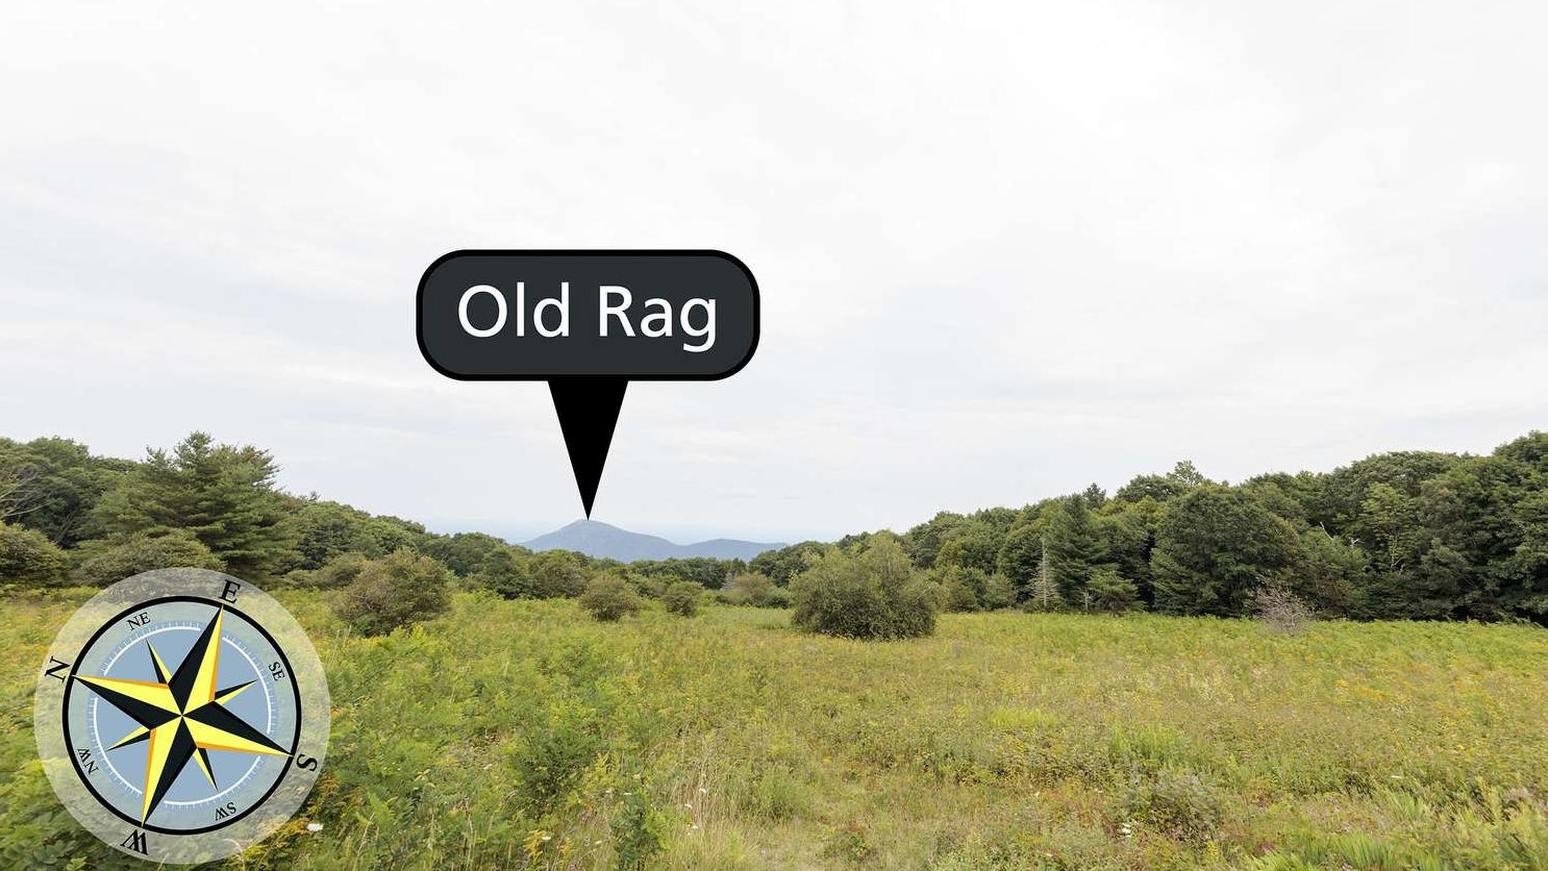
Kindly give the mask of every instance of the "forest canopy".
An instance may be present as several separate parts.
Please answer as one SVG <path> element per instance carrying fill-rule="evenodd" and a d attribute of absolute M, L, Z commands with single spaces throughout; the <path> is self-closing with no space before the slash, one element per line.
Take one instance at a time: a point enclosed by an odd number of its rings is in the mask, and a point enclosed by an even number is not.
<path fill-rule="evenodd" d="M 74 583 L 100 585 L 151 567 L 190 565 L 221 569 L 256 581 L 326 587 L 350 584 L 366 564 L 405 550 L 432 559 L 461 584 L 512 598 L 578 597 L 600 573 L 621 577 L 651 599 L 684 580 L 724 592 L 723 601 L 783 605 L 790 596 L 747 594 L 760 584 L 781 591 L 812 570 L 831 571 L 835 552 L 863 561 L 876 535 L 895 538 L 915 580 L 927 585 L 940 608 L 1117 611 L 1145 609 L 1168 614 L 1235 616 L 1247 613 L 1260 589 L 1288 590 L 1323 615 L 1359 619 L 1523 619 L 1548 625 L 1548 434 L 1533 431 L 1482 456 L 1408 450 L 1374 455 L 1328 472 L 1268 473 L 1234 484 L 1210 479 L 1187 461 L 1161 474 L 1139 474 L 1110 495 L 1098 486 L 1012 508 L 996 506 L 968 514 L 943 512 L 897 536 L 888 531 L 849 535 L 833 543 L 808 541 L 742 560 L 690 559 L 618 563 L 555 550 L 537 554 L 484 533 L 433 534 L 417 523 L 279 489 L 275 458 L 253 446 L 220 443 L 198 431 L 169 449 L 151 449 L 140 461 L 100 457 L 68 438 L 0 439 L 0 585 L 39 587 Z"/>

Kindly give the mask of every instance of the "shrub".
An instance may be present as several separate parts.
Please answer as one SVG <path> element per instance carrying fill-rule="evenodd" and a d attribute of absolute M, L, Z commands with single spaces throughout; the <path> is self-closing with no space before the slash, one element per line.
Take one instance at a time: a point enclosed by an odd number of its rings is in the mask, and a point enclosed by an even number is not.
<path fill-rule="evenodd" d="M 1008 576 L 1002 573 L 994 573 L 987 578 L 981 605 L 984 610 L 995 610 L 1011 607 L 1015 602 L 1015 593 L 1013 583 Z"/>
<path fill-rule="evenodd" d="M 66 576 L 67 562 L 64 552 L 41 533 L 34 530 L 0 523 L 0 585 L 11 584 L 34 587 L 52 586 L 63 582 Z"/>
<path fill-rule="evenodd" d="M 533 585 L 533 595 L 540 598 L 573 597 L 580 595 L 586 587 L 590 574 L 584 558 L 574 552 L 559 550 L 550 550 L 535 554 L 528 563 Z"/>
<path fill-rule="evenodd" d="M 401 549 L 382 559 L 368 562 L 335 602 L 335 611 L 342 620 L 358 632 L 367 635 L 379 635 L 442 614 L 449 606 L 451 573 L 434 559 Z"/>
<path fill-rule="evenodd" d="M 615 621 L 626 615 L 635 613 L 641 608 L 641 602 L 638 596 L 628 583 L 614 574 L 601 574 L 591 580 L 579 598 L 580 605 L 599 621 Z"/>
<path fill-rule="evenodd" d="M 1308 623 L 1315 619 L 1315 612 L 1306 602 L 1281 584 L 1270 582 L 1256 589 L 1250 596 L 1251 611 L 1258 619 L 1274 630 L 1286 634 L 1295 634 Z"/>
<path fill-rule="evenodd" d="M 186 567 L 223 570 L 225 564 L 188 530 L 176 529 L 157 534 L 150 532 L 139 532 L 103 541 L 94 541 L 83 544 L 80 549 L 84 559 L 75 573 L 75 578 L 83 583 L 104 586 L 141 572 L 157 569 Z"/>
<path fill-rule="evenodd" d="M 627 579 L 639 595 L 649 599 L 659 599 L 663 597 L 667 588 L 680 579 L 670 576 L 664 576 L 643 575 L 631 573 Z M 702 590 L 702 585 L 694 584 Z"/>
<path fill-rule="evenodd" d="M 779 589 L 768 576 L 758 572 L 748 572 L 737 576 L 728 581 L 722 589 L 719 596 L 721 601 L 733 605 L 750 605 L 758 607 L 774 607 L 779 598 L 777 593 Z"/>
<path fill-rule="evenodd" d="M 621 805 L 609 821 L 615 853 L 614 867 L 626 871 L 644 868 L 649 860 L 663 848 L 669 820 L 665 813 L 655 807 L 643 790 L 639 788 L 625 792 Z"/>
<path fill-rule="evenodd" d="M 689 581 L 679 581 L 669 585 L 662 594 L 661 598 L 667 610 L 672 613 L 687 617 L 691 617 L 697 614 L 700 599 L 704 589 L 700 584 Z"/>
<path fill-rule="evenodd" d="M 513 547 L 502 545 L 484 555 L 479 571 L 473 576 L 474 585 L 490 590 L 507 599 L 544 597 L 545 591 L 541 589 L 531 569 L 531 562 L 523 552 Z"/>
<path fill-rule="evenodd" d="M 1196 842 L 1206 839 L 1219 825 L 1224 815 L 1220 791 L 1193 771 L 1163 768 L 1153 776 L 1138 776 L 1131 780 L 1118 801 L 1117 811 L 1122 817 L 1184 841 Z"/>
<path fill-rule="evenodd" d="M 355 552 L 336 555 L 320 568 L 313 570 L 297 570 L 288 574 L 285 579 L 294 586 L 322 589 L 341 589 L 349 586 L 370 563 L 370 559 L 363 554 Z"/>
<path fill-rule="evenodd" d="M 596 712 L 576 703 L 559 701 L 552 703 L 540 728 L 531 729 L 513 751 L 510 762 L 519 791 L 539 811 L 548 812 L 579 783 L 585 771 L 602 748 Z"/>
<path fill-rule="evenodd" d="M 930 635 L 935 629 L 935 598 L 928 583 L 916 577 L 905 553 L 893 537 L 876 535 L 857 556 L 834 548 L 821 556 L 791 582 L 795 608 L 791 623 L 799 628 L 835 636 L 868 639 L 888 639 Z"/>

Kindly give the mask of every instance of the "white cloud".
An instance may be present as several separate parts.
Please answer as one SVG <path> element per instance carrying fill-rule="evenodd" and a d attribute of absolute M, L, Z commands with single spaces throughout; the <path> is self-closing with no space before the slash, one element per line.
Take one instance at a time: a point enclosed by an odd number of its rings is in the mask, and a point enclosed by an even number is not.
<path fill-rule="evenodd" d="M 750 263 L 764 291 L 764 337 L 753 365 L 726 383 L 631 386 L 597 505 L 597 517 L 654 532 L 792 537 L 915 522 L 940 509 L 1017 503 L 1193 458 L 1206 472 L 1235 479 L 1269 468 L 1328 467 L 1378 449 L 1425 447 L 1482 451 L 1547 419 L 1548 270 L 1539 252 L 1548 220 L 1548 125 L 1534 108 L 1548 65 L 1535 43 L 1548 14 L 1524 3 L 1463 10 L 1450 4 L 1084 4 L 965 7 L 922 4 L 714 4 L 683 6 L 577 4 L 303 7 L 250 13 L 152 5 L 13 4 L 0 27 L 0 80 L 7 83 L 0 186 L 0 433 L 22 437 L 58 432 L 118 454 L 169 442 L 195 426 L 275 450 L 288 486 L 439 524 L 534 532 L 572 518 L 579 504 L 542 385 L 449 383 L 423 365 L 412 337 L 412 289 L 430 259 L 459 247 L 721 247 Z"/>

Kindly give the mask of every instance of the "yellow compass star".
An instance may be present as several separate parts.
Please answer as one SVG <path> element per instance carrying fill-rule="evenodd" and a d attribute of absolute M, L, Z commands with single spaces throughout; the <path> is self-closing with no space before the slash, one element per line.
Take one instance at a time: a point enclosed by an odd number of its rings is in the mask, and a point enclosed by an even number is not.
<path fill-rule="evenodd" d="M 253 681 L 217 690 L 221 629 L 225 611 L 220 607 L 175 671 L 169 671 L 155 648 L 146 642 L 157 681 L 78 675 L 74 677 L 139 725 L 108 749 L 145 741 L 148 745 L 141 814 L 142 825 L 160 802 L 190 760 L 194 758 L 210 785 L 215 783 L 208 750 L 279 756 L 291 755 L 261 732 L 232 713 L 223 704 L 252 685 Z"/>

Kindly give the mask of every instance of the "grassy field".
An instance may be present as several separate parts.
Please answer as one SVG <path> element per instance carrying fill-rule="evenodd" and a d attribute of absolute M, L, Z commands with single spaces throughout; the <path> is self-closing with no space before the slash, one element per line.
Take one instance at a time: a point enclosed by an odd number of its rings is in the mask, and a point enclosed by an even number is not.
<path fill-rule="evenodd" d="M 449 616 L 381 640 L 349 637 L 316 593 L 281 593 L 319 645 L 336 704 L 326 773 L 300 819 L 232 865 L 316 868 L 607 868 L 638 859 L 660 868 L 1488 868 L 1548 866 L 1548 631 L 1520 626 L 1321 623 L 1288 638 L 1251 622 L 1163 617 L 994 614 L 944 616 L 932 639 L 866 644 L 794 633 L 786 612 L 718 607 L 689 620 L 652 610 L 613 626 L 589 621 L 571 601 L 511 602 L 460 594 Z M 0 867 L 117 863 L 62 812 L 35 761 L 30 708 L 36 665 L 80 595 L 4 598 L 0 634 Z"/>

